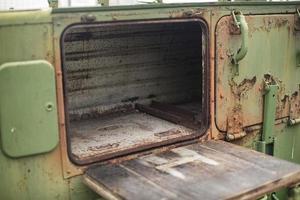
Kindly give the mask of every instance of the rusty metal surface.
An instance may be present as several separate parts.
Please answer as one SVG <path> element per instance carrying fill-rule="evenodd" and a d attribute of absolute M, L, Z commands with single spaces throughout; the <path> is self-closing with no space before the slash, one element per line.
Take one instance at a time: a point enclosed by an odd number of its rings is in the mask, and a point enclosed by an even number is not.
<path fill-rule="evenodd" d="M 65 108 L 63 93 L 64 90 L 62 82 L 62 65 L 60 41 L 61 35 L 64 30 L 68 25 L 80 22 L 80 18 L 81 14 L 75 13 L 67 13 L 63 14 L 59 14 L 53 15 L 54 39 L 53 37 L 55 62 L 57 78 L 57 89 L 59 113 L 60 127 L 60 143 L 64 178 L 67 178 L 81 174 L 85 168 L 84 166 L 78 166 L 71 162 L 68 155 L 67 144 L 66 121 L 66 117 L 64 112 Z M 164 9 L 125 11 L 113 11 L 108 13 L 102 12 L 93 12 L 97 19 L 103 21 L 127 20 L 139 19 L 148 20 L 168 18 L 174 18 L 178 19 L 177 15 L 181 15 L 181 13 L 199 10 L 203 11 L 201 20 L 209 21 L 210 17 L 210 14 L 207 9 L 181 8 L 179 9 Z M 182 145 L 193 142 L 191 140 L 162 147 L 158 149 L 150 149 L 132 154 L 130 156 L 118 157 L 111 162 L 117 162 L 118 160 L 127 159 L 138 156 L 139 154 L 143 154 L 155 151 L 164 151 L 174 146 Z M 206 53 L 209 45 L 208 40 L 208 34 L 207 32 L 205 38 L 202 38 L 204 47 L 202 52 Z M 207 65 L 210 61 L 209 56 L 213 51 L 213 47 L 211 51 L 203 57 L 203 63 Z M 210 138 L 211 129 L 209 129 L 202 138 L 198 140 L 206 140 Z M 205 104 L 204 112 L 208 112 L 209 108 L 208 100 Z M 207 75 L 203 81 L 206 85 L 210 79 Z M 212 67 L 210 70 L 204 69 L 205 74 L 214 69 Z M 207 124 L 210 120 L 209 118 L 205 118 Z M 206 92 L 210 92 L 208 86 Z M 210 27 L 207 23 L 205 26 Z M 209 94 L 208 96 L 213 96 Z"/>
<path fill-rule="evenodd" d="M 70 8 L 60 13 L 52 13 L 51 10 L 10 12 L 1 12 L 0 23 L 1 52 L 0 57 L 0 63 L 27 60 L 44 59 L 55 65 L 56 73 L 56 81 L 58 107 L 60 139 L 60 146 L 56 148 L 53 152 L 43 155 L 21 159 L 9 159 L 0 152 L 1 172 L 0 196 L 6 199 L 11 199 L 14 197 L 21 199 L 31 199 L 35 197 L 46 199 L 89 199 L 76 194 L 74 191 L 78 192 L 79 188 L 73 189 L 71 184 L 73 177 L 77 177 L 76 184 L 81 185 L 81 179 L 79 175 L 83 173 L 86 166 L 78 166 L 71 162 L 68 156 L 63 94 L 64 89 L 62 83 L 62 60 L 61 55 L 60 40 L 62 33 L 67 26 L 76 23 L 81 23 L 81 15 L 90 13 L 96 16 L 96 21 L 101 22 L 124 21 L 140 19 L 144 20 L 167 19 L 177 19 L 183 17 L 199 17 L 207 22 L 207 26 L 209 30 L 209 40 L 204 44 L 209 47 L 210 56 L 209 61 L 211 65 L 209 69 L 210 75 L 210 105 L 205 105 L 211 109 L 209 119 L 212 123 L 205 135 L 197 140 L 205 140 L 222 137 L 214 125 L 214 116 L 215 118 L 214 105 L 215 101 L 214 96 L 215 37 L 215 26 L 221 17 L 230 13 L 230 9 L 241 9 L 244 14 L 262 14 L 269 15 L 289 13 L 294 16 L 298 24 L 293 28 L 296 29 L 299 24 L 299 20 L 295 12 L 296 3 L 282 4 L 267 3 L 270 5 L 258 6 L 256 4 L 248 5 L 248 4 L 229 6 L 207 5 L 204 7 L 199 8 L 200 4 L 186 5 L 179 5 L 165 6 L 157 5 L 145 7 L 123 8 L 80 8 L 74 13 Z M 148 154 L 162 151 L 166 151 L 177 145 L 186 145 L 194 140 L 144 151 L 110 160 L 108 162 L 118 162 L 140 156 L 142 154 Z M 295 92 L 299 90 L 295 88 L 283 100 L 289 100 L 294 102 L 292 107 L 296 108 L 299 104 Z M 297 127 L 287 129 L 286 127 L 279 131 L 283 139 L 288 131 L 291 138 L 295 138 L 294 134 L 299 132 Z M 293 142 L 287 140 L 285 144 L 278 147 L 278 152 L 288 146 L 293 147 Z M 248 143 L 250 144 L 253 139 L 250 137 Z M 257 77 L 257 85 L 261 80 Z M 299 40 L 299 34 L 294 33 Z M 246 78 L 249 79 L 253 78 L 253 75 Z M 292 44 L 291 49 L 295 48 Z"/>
<path fill-rule="evenodd" d="M 72 123 L 70 128 L 71 136 L 71 147 L 72 153 L 76 158 L 82 162 L 87 161 L 107 158 L 122 154 L 139 149 L 145 149 L 145 147 L 161 145 L 161 143 L 168 143 L 177 139 L 189 137 L 194 135 L 196 131 L 166 121 L 140 112 L 135 112 L 131 113 L 124 113 L 117 116 L 108 116 L 100 118 L 81 121 L 77 121 L 76 123 Z"/>
<path fill-rule="evenodd" d="M 289 116 L 290 112 L 290 101 L 296 101 L 294 95 L 298 88 L 298 78 L 300 74 L 300 68 L 297 68 L 296 59 L 296 52 L 299 51 L 299 33 L 294 30 L 295 19 L 293 14 L 289 15 L 269 15 L 265 16 L 259 15 L 245 16 L 249 27 L 249 48 L 248 53 L 242 62 L 239 65 L 240 73 L 237 77 L 232 73 L 233 67 L 230 60 L 233 52 L 239 48 L 240 38 L 239 32 L 233 29 L 231 16 L 222 17 L 217 24 L 216 35 L 216 97 L 216 124 L 219 130 L 226 131 L 239 132 L 246 126 L 257 124 L 262 122 L 263 90 L 263 81 L 266 75 L 270 74 L 279 85 L 279 89 L 277 97 L 276 116 L 277 119 L 283 118 Z M 297 102 L 292 104 L 299 104 L 299 99 Z"/>
<path fill-rule="evenodd" d="M 294 119 L 299 118 L 300 114 L 300 96 L 299 91 L 300 93 L 300 88 L 299 89 L 299 90 L 294 92 L 291 96 L 290 99 L 290 118 Z M 299 86 L 300 87 L 300 84 Z"/>

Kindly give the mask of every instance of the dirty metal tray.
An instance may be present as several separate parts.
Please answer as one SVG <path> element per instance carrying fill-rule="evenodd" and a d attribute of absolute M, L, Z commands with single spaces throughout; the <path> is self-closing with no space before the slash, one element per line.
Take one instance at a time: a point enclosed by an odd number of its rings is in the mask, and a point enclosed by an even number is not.
<path fill-rule="evenodd" d="M 177 148 L 170 151 L 145 156 L 116 164 L 109 164 L 94 166 L 89 168 L 84 176 L 84 182 L 91 188 L 104 198 L 111 199 L 176 199 L 252 199 L 257 198 L 282 187 L 294 184 L 300 181 L 300 166 L 264 154 L 222 141 L 209 141 L 204 143 L 199 143 Z"/>

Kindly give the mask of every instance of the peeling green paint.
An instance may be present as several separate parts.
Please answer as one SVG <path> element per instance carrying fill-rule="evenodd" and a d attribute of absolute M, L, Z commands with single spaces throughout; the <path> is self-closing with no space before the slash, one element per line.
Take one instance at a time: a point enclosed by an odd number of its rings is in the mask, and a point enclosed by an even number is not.
<path fill-rule="evenodd" d="M 213 4 L 196 4 L 156 5 L 117 7 L 108 7 L 56 9 L 44 11 L 34 11 L 0 12 L 0 65 L 9 62 L 14 62 L 36 60 L 46 60 L 54 66 L 58 63 L 60 46 L 59 42 L 62 31 L 72 23 L 81 23 L 81 16 L 88 13 L 93 14 L 98 22 L 122 20 L 183 18 L 187 17 L 186 13 L 192 13 L 191 17 L 201 17 L 208 23 L 211 38 L 215 36 L 216 25 L 221 17 L 230 15 L 232 9 L 241 10 L 245 16 L 252 14 L 274 14 L 278 15 L 283 14 L 293 15 L 300 2 L 276 3 L 242 3 L 238 2 L 230 4 L 224 2 Z M 80 176 L 65 179 L 62 164 L 62 149 L 59 144 L 52 152 L 16 159 L 9 158 L 0 150 L 0 199 L 9 199 L 96 199 L 97 195 L 84 186 Z M 287 47 L 282 39 L 278 39 L 278 35 L 289 40 L 294 33 L 299 40 L 299 33 L 291 28 L 289 33 L 284 29 L 268 32 L 267 25 L 264 30 L 250 35 L 249 51 L 246 58 L 241 62 L 239 78 L 235 78 L 239 84 L 243 78 L 256 77 L 257 83 L 262 77 L 265 69 L 271 69 L 273 75 L 278 76 L 286 74 L 294 79 L 286 78 L 283 84 L 288 87 L 288 95 L 297 89 L 300 82 L 299 77 L 295 72 L 299 62 L 299 47 L 292 40 Z M 300 164 L 300 151 L 299 147 L 300 139 L 300 125 L 286 126 L 286 122 L 280 122 L 275 128 L 274 156 Z M 260 137 L 261 126 L 258 130 L 247 131 L 247 136 L 235 142 L 241 145 L 250 147 L 255 140 Z M 287 55 L 288 61 L 280 60 L 276 65 L 276 69 L 272 68 L 273 58 L 287 53 L 278 47 L 282 47 L 297 54 Z M 270 49 L 274 49 L 275 55 L 271 55 L 270 52 L 261 53 L 263 42 L 268 43 Z M 258 62 L 264 62 L 267 68 L 257 68 Z M 250 114 L 257 109 L 254 104 L 250 103 Z M 261 98 L 262 92 L 256 91 L 254 98 Z M 231 74 L 224 73 L 223 76 L 232 78 Z M 287 193 L 283 192 L 281 198 L 286 197 Z M 239 46 L 238 42 L 234 43 L 233 47 Z M 269 40 L 264 40 L 268 34 Z M 249 28 L 251 32 L 251 22 Z M 214 44 L 210 44 L 212 49 Z M 262 125 L 258 123 L 254 126 Z"/>

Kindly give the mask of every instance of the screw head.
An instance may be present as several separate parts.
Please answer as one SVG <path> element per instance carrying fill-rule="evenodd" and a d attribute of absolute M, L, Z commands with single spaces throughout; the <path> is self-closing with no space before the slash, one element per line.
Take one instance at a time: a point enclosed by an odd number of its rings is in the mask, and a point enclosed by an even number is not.
<path fill-rule="evenodd" d="M 52 102 L 47 102 L 45 106 L 46 111 L 50 112 L 51 111 L 52 111 L 54 106 Z"/>

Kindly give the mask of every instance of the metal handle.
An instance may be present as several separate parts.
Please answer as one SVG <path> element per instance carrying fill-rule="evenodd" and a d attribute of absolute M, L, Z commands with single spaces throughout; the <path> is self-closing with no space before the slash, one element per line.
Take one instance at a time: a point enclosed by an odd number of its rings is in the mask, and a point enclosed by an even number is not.
<path fill-rule="evenodd" d="M 248 25 L 245 19 L 245 16 L 240 12 L 232 11 L 232 15 L 236 25 L 241 31 L 241 38 L 242 40 L 240 49 L 236 52 L 234 54 L 232 60 L 233 64 L 235 64 L 237 65 L 246 55 L 248 51 Z"/>

